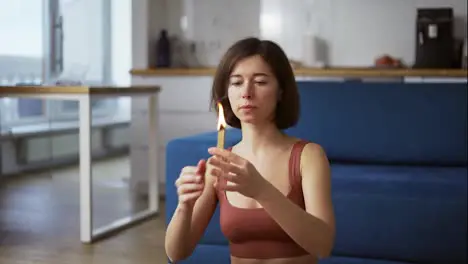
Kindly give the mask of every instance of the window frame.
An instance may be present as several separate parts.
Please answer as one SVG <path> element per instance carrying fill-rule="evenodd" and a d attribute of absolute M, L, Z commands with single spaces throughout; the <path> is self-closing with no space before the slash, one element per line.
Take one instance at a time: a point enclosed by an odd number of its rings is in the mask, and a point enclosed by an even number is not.
<path fill-rule="evenodd" d="M 0 129 L 10 129 L 13 127 L 34 124 L 77 120 L 79 115 L 79 108 L 74 111 L 65 111 L 65 104 L 67 101 L 49 100 L 44 100 L 44 115 L 33 117 L 19 117 L 19 110 L 18 103 L 20 98 L 0 98 Z M 52 38 L 58 32 L 54 27 L 54 22 L 61 16 L 60 9 L 60 0 L 42 0 L 43 7 L 42 12 L 43 59 L 42 76 L 42 83 L 49 83 L 61 73 L 63 58 L 60 58 L 61 54 L 61 47 L 56 46 Z M 94 80 L 87 80 L 82 84 L 91 86 L 112 85 L 111 52 L 112 38 L 111 21 L 112 15 L 111 0 L 100 0 L 102 5 L 102 25 L 104 28 L 104 32 L 102 49 L 104 56 L 102 68 L 103 72 L 102 80 L 98 81 Z M 93 117 L 112 117 L 113 114 L 118 111 L 119 105 L 116 99 L 105 99 L 105 103 L 97 108 L 93 108 L 91 112 Z M 51 65 L 54 60 L 57 65 Z"/>
<path fill-rule="evenodd" d="M 102 49 L 104 57 L 102 67 L 103 77 L 101 81 L 97 80 L 87 80 L 82 85 L 94 85 L 98 86 L 103 85 L 111 85 L 112 80 L 111 57 L 111 37 L 112 39 L 111 30 L 111 19 L 112 17 L 111 0 L 101 0 L 102 10 L 103 41 L 101 49 Z M 78 118 L 78 109 L 75 111 L 66 111 L 64 105 L 67 101 L 61 101 L 57 102 L 51 102 L 51 108 L 58 111 L 52 111 L 51 117 L 54 121 L 75 119 Z M 92 109 L 92 115 L 101 117 L 102 116 L 109 115 L 116 111 L 117 103 L 110 103 L 107 99 L 106 102 L 102 107 Z"/>

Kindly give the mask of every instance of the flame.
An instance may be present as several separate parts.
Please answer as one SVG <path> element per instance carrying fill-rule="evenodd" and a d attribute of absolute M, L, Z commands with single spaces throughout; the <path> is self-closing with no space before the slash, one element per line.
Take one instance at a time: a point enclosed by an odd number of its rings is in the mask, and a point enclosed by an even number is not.
<path fill-rule="evenodd" d="M 227 125 L 226 121 L 225 120 L 223 107 L 221 103 L 219 101 L 217 105 L 218 107 L 218 118 L 217 129 L 218 131 L 222 129 L 222 128 L 224 129 Z"/>

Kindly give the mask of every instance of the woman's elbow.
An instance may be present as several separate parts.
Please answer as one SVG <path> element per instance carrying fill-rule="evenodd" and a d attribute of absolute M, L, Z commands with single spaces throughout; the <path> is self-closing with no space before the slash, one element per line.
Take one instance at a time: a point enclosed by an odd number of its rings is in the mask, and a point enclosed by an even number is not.
<path fill-rule="evenodd" d="M 332 252 L 333 247 L 329 245 L 331 244 L 330 243 L 322 242 L 321 243 L 317 243 L 309 248 L 310 249 L 304 248 L 308 252 L 309 252 L 310 255 L 315 256 L 320 259 L 322 259 L 330 257 Z"/>
<path fill-rule="evenodd" d="M 182 261 L 188 258 L 192 253 L 190 250 L 182 248 L 183 247 L 176 247 L 176 249 L 166 244 L 165 247 L 166 255 L 170 261 L 170 263 L 177 263 L 180 261 Z"/>
<path fill-rule="evenodd" d="M 177 263 L 186 259 L 191 255 L 189 254 L 172 254 L 167 252 L 167 250 L 166 249 L 166 254 L 171 264 L 172 263 Z"/>
<path fill-rule="evenodd" d="M 325 250 L 321 250 L 318 254 L 318 255 L 320 259 L 324 259 L 330 257 L 331 255 L 332 250 L 330 249 L 323 249 Z"/>
<path fill-rule="evenodd" d="M 334 245 L 334 235 L 331 235 L 329 239 L 327 239 L 327 241 L 323 243 L 319 250 L 318 254 L 321 259 L 330 257 L 332 253 Z"/>
<path fill-rule="evenodd" d="M 332 252 L 332 247 L 327 246 L 323 246 L 323 247 L 318 248 L 312 253 L 315 255 L 320 259 L 324 259 L 330 257 Z"/>
<path fill-rule="evenodd" d="M 177 262 L 185 260 L 185 258 L 175 258 L 168 256 L 167 255 L 169 262 L 170 263 L 179 263 Z"/>

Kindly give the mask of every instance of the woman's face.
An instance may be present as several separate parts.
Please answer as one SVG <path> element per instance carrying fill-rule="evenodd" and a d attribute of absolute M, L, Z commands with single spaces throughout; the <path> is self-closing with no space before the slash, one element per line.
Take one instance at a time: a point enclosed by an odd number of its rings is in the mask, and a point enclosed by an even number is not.
<path fill-rule="evenodd" d="M 232 110 L 235 115 L 242 123 L 259 124 L 267 122 L 271 122 L 274 120 L 276 107 L 278 100 L 279 91 L 278 82 L 271 70 L 269 66 L 260 56 L 256 55 L 242 60 L 237 63 L 232 72 L 229 79 L 228 96 Z"/>

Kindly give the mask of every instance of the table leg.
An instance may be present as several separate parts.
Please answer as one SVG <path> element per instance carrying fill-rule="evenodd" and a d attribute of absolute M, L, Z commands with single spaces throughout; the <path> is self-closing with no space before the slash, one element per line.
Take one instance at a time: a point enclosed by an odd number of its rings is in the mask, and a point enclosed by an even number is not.
<path fill-rule="evenodd" d="M 157 113 L 158 109 L 157 103 L 157 95 L 151 95 L 148 99 L 148 155 L 149 153 L 148 165 L 149 199 L 149 210 L 155 212 L 159 212 L 159 181 L 158 168 L 159 158 L 158 160 L 159 143 L 158 139 L 159 135 L 157 131 L 158 121 L 158 117 Z"/>
<path fill-rule="evenodd" d="M 148 99 L 148 157 L 148 192 L 149 206 L 147 210 L 116 220 L 105 226 L 94 228 L 92 224 L 92 197 L 91 140 L 91 108 L 89 96 L 80 100 L 80 217 L 81 239 L 82 243 L 91 243 L 115 233 L 130 227 L 156 215 L 159 213 L 159 201 L 158 152 L 159 141 L 158 140 L 159 134 L 157 133 L 158 123 L 158 115 L 157 111 L 158 107 L 158 99 L 157 95 L 151 95 Z"/>
<path fill-rule="evenodd" d="M 90 96 L 87 95 L 80 98 L 79 103 L 79 166 L 80 188 L 80 238 L 83 243 L 90 243 L 92 240 L 92 188 L 91 149 L 91 113 Z"/>

